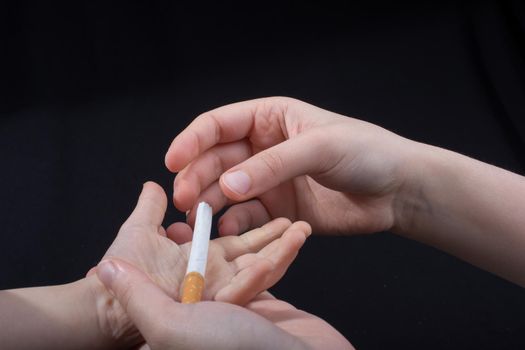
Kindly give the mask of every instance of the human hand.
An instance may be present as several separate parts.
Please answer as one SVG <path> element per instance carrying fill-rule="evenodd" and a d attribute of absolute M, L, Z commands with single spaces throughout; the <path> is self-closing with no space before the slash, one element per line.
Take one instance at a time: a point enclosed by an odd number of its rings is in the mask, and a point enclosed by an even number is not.
<path fill-rule="evenodd" d="M 174 204 L 181 210 L 191 210 L 188 222 L 193 223 L 196 202 L 204 199 L 216 211 L 233 203 L 219 221 L 219 234 L 236 234 L 275 217 L 283 216 L 293 220 L 307 220 L 317 232 L 350 234 L 388 230 L 442 250 L 525 287 L 524 220 L 525 177 L 444 149 L 406 139 L 370 123 L 342 116 L 293 99 L 274 97 L 243 102 L 221 107 L 201 115 L 174 139 L 166 155 L 165 163 L 171 171 L 179 171 L 174 183 Z"/>
<path fill-rule="evenodd" d="M 211 204 L 215 212 L 230 204 L 241 202 L 228 209 L 219 221 L 219 234 L 237 234 L 274 218 L 283 216 L 294 220 L 299 219 L 308 221 L 316 231 L 331 233 L 368 233 L 390 229 L 398 224 L 398 209 L 402 206 L 397 199 L 407 177 L 405 166 L 416 143 L 401 137 L 370 123 L 336 114 L 290 98 L 275 97 L 254 100 L 228 105 L 202 114 L 174 139 L 166 155 L 166 165 L 173 172 L 179 172 L 174 182 L 174 204 L 180 211 L 190 210 L 189 223 L 194 221 L 196 204 L 202 200 Z"/>
<path fill-rule="evenodd" d="M 206 285 L 203 295 L 203 300 L 216 300 L 243 305 L 262 291 L 270 287 L 280 279 L 294 258 L 310 232 L 310 226 L 302 221 L 291 224 L 289 220 L 282 218 L 237 237 L 221 237 L 210 242 L 206 278 Z M 122 226 L 115 240 L 102 259 L 117 258 L 132 264 L 143 271 L 171 298 L 178 300 L 180 287 L 184 277 L 190 250 L 191 242 L 179 245 L 175 242 L 188 242 L 191 238 L 191 230 L 188 225 L 181 223 L 173 224 L 165 230 L 161 225 L 163 220 L 167 204 L 167 199 L 161 187 L 154 183 L 150 182 L 145 184 L 135 209 L 129 218 Z M 108 294 L 101 291 L 98 303 L 99 322 L 103 332 L 112 334 L 115 338 L 124 339 L 126 344 L 135 344 L 141 340 L 140 335 L 121 305 Z"/>
<path fill-rule="evenodd" d="M 131 265 L 117 259 L 102 260 L 97 271 L 98 277 L 124 308 L 124 310 L 147 341 L 140 349 L 238 349 L 353 349 L 350 343 L 330 325 L 321 319 L 298 309 L 287 303 L 276 299 L 268 293 L 263 293 L 243 308 L 235 305 L 219 302 L 202 302 L 194 304 L 181 304 L 175 301 L 142 272 Z"/>

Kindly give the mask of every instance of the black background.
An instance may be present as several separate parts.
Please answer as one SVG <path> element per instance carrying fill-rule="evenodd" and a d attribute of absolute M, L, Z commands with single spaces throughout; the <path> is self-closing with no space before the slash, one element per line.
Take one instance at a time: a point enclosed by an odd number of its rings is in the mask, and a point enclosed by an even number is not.
<path fill-rule="evenodd" d="M 283 95 L 298 98 L 327 109 L 371 121 L 412 139 L 445 147 L 522 174 L 525 164 L 524 132 L 525 92 L 525 5 L 519 1 L 471 1 L 427 2 L 352 1 L 342 5 L 333 1 L 311 6 L 301 1 L 283 2 L 112 2 L 80 1 L 63 4 L 15 2 L 3 5 L 2 90 L 0 136 L 0 183 L 4 186 L 0 198 L 0 289 L 62 283 L 79 279 L 99 260 L 133 207 L 143 182 L 154 179 L 171 194 L 173 175 L 164 168 L 163 157 L 173 137 L 199 113 L 226 103 L 264 96 Z M 523 289 L 433 249 L 386 233 L 368 236 L 311 238 L 283 280 L 272 291 L 278 296 L 329 321 L 360 349 L 410 348 L 459 349 L 523 348 L 525 344 L 525 293 Z M 170 206 L 166 223 L 184 218 Z"/>

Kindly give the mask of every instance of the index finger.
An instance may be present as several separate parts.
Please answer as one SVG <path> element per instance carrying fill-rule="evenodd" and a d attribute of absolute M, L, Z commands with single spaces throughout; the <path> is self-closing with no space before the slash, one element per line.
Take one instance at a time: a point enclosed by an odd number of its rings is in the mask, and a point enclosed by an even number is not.
<path fill-rule="evenodd" d="M 272 112 L 278 115 L 283 113 L 278 113 L 280 103 L 278 98 L 262 98 L 230 104 L 204 113 L 199 116 L 174 139 L 167 152 L 165 158 L 165 163 L 168 169 L 173 172 L 180 171 L 194 159 L 208 149 L 219 143 L 225 143 L 240 140 L 250 135 L 254 128 L 256 116 L 259 114 L 267 115 L 269 106 Z"/>

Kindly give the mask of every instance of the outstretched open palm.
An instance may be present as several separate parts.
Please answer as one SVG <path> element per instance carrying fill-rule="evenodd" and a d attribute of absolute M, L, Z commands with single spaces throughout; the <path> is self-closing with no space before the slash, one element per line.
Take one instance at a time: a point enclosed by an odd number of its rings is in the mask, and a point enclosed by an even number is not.
<path fill-rule="evenodd" d="M 204 300 L 216 300 L 243 305 L 248 302 L 259 293 L 275 284 L 283 275 L 307 237 L 310 233 L 310 226 L 302 221 L 292 224 L 289 220 L 280 218 L 240 236 L 221 237 L 210 242 L 209 253 L 206 276 L 206 286 L 203 296 Z M 167 204 L 167 198 L 161 187 L 154 183 L 150 182 L 145 184 L 135 209 L 126 222 L 122 225 L 115 240 L 102 259 L 117 258 L 130 263 L 144 272 L 162 289 L 175 300 L 179 300 L 180 287 L 184 276 L 191 246 L 191 242 L 179 245 L 175 241 L 187 240 L 191 233 L 191 228 L 183 223 L 175 223 L 165 230 L 162 226 Z M 107 320 L 108 330 L 113 334 L 131 333 L 130 336 L 137 332 L 118 303 L 112 303 L 111 318 Z"/>

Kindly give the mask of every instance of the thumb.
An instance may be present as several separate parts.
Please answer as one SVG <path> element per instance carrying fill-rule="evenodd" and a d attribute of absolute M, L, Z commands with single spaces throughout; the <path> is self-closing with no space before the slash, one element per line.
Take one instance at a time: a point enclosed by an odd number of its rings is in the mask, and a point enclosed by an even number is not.
<path fill-rule="evenodd" d="M 128 316 L 152 349 L 223 349 L 242 348 L 261 349 L 276 348 L 275 344 L 281 344 L 283 348 L 287 348 L 285 341 L 296 343 L 298 341 L 262 317 L 237 306 L 223 303 L 200 303 L 189 305 L 185 305 L 175 302 L 158 287 L 143 273 L 129 264 L 113 259 L 102 261 L 97 268 L 97 275 L 106 288 L 111 292 L 121 305 Z"/>
<path fill-rule="evenodd" d="M 153 282 L 144 273 L 127 263 L 116 259 L 101 261 L 97 267 L 97 275 L 100 280 L 119 302 L 133 323 L 148 342 L 154 343 L 159 341 L 159 339 L 151 339 L 152 334 L 159 335 L 159 328 L 166 324 L 165 318 L 178 318 L 179 312 L 170 312 L 166 305 L 176 307 L 178 304 Z"/>
<path fill-rule="evenodd" d="M 227 197 L 235 201 L 243 201 L 261 194 L 296 176 L 319 173 L 325 165 L 325 148 L 320 143 L 324 138 L 311 133 L 305 133 L 264 150 L 232 168 L 222 175 L 220 179 L 220 185 L 223 192 Z"/>
<path fill-rule="evenodd" d="M 138 224 L 149 224 L 157 226 L 161 225 L 164 218 L 167 206 L 167 198 L 163 189 L 156 183 L 149 181 L 144 184 L 136 206 L 132 213 L 126 222 L 132 222 Z"/>

